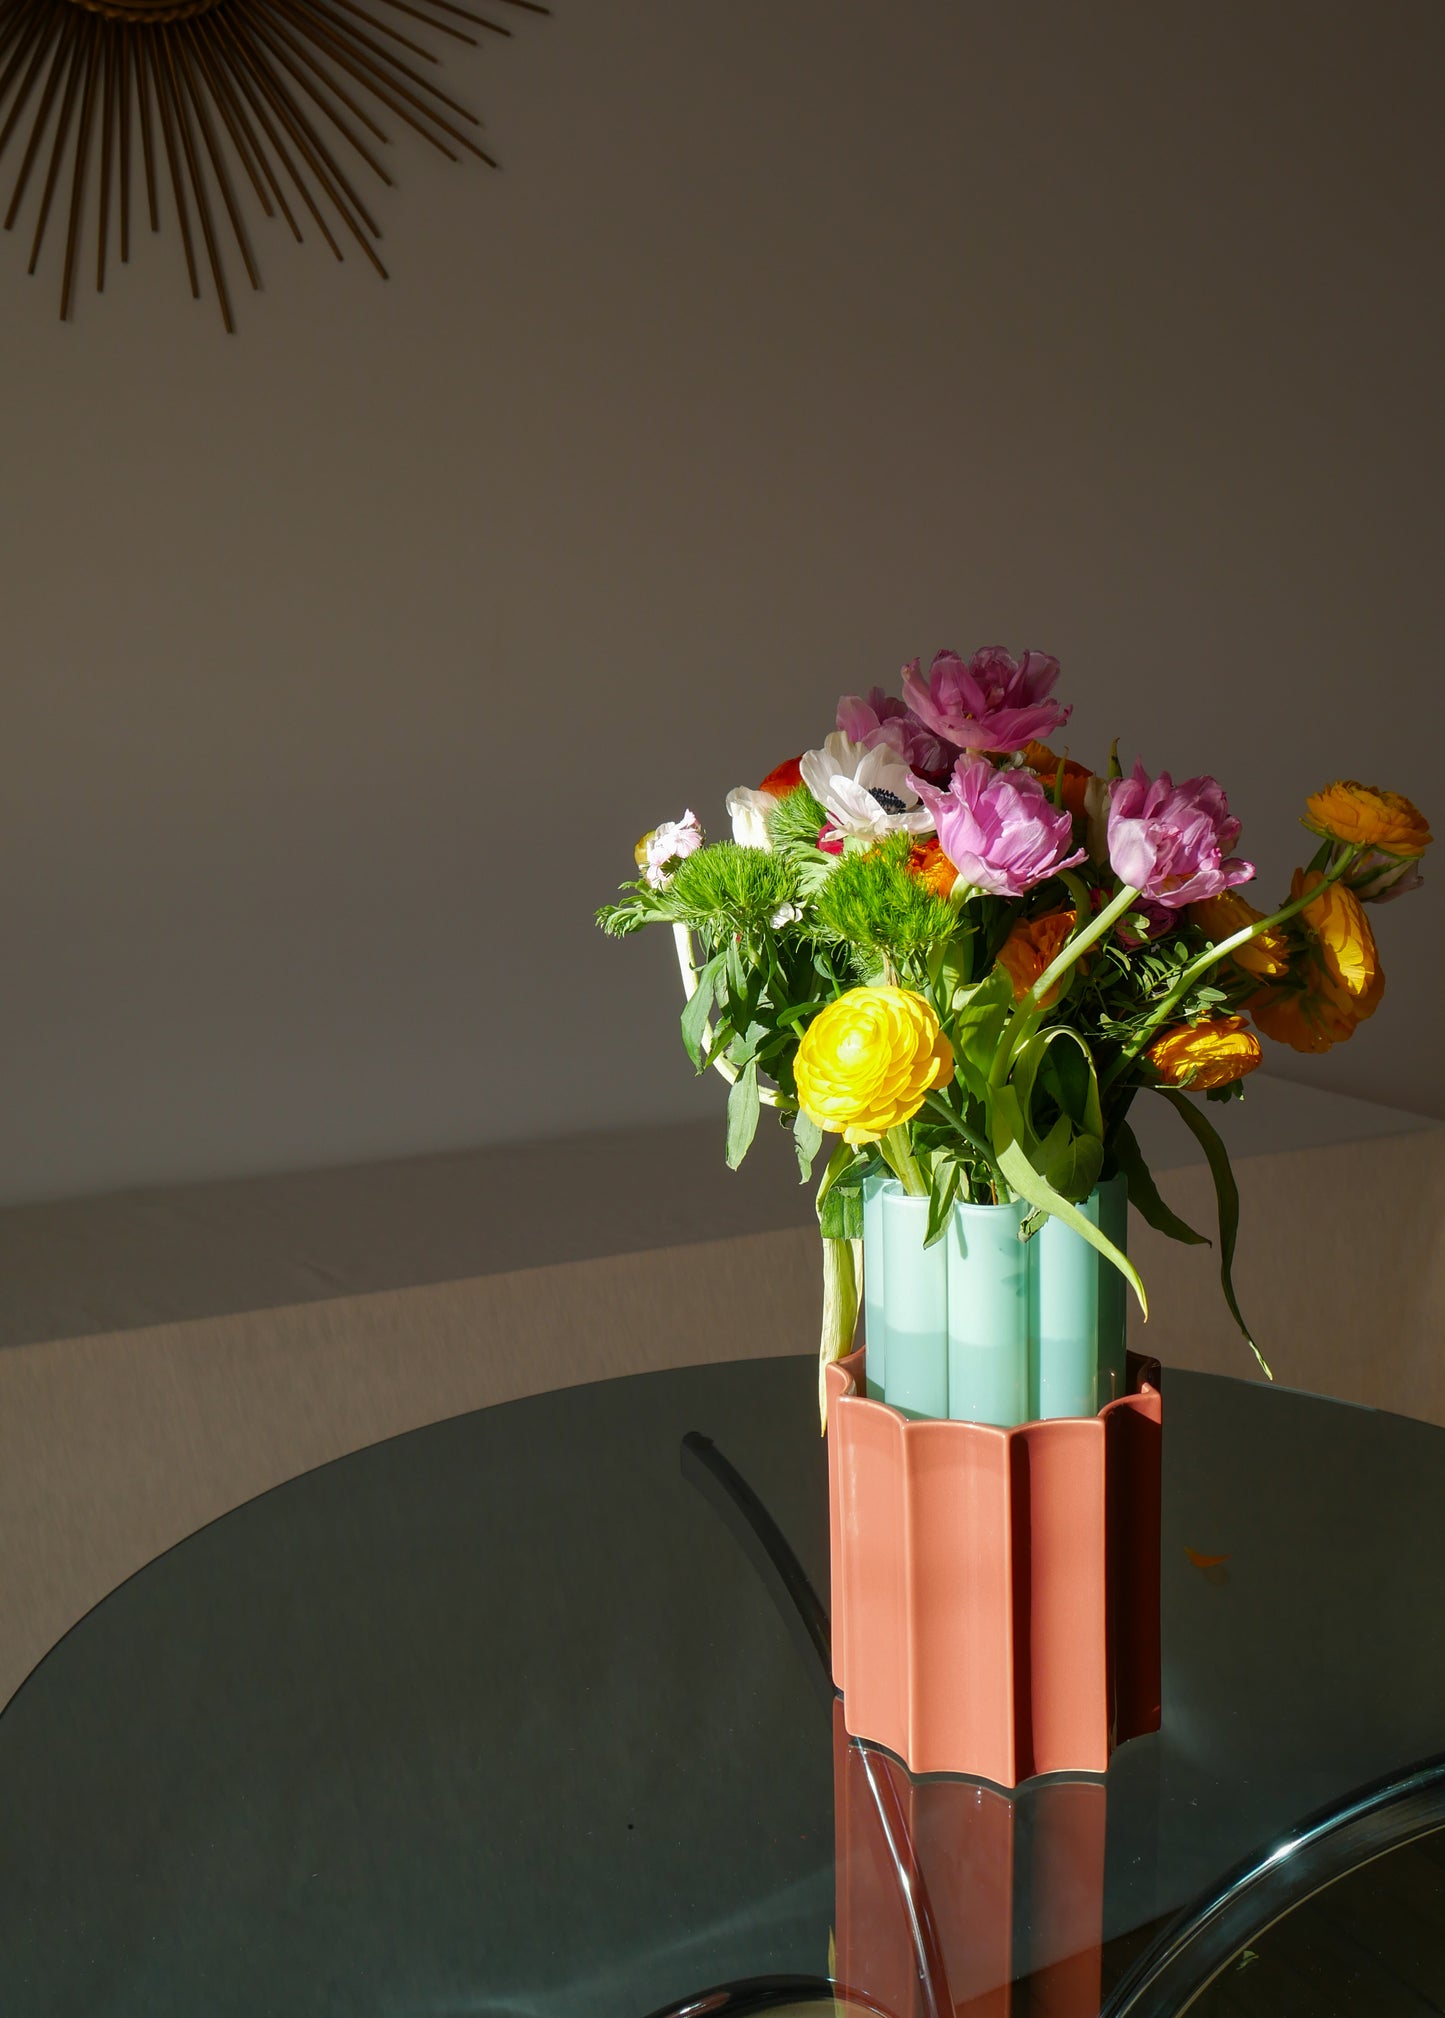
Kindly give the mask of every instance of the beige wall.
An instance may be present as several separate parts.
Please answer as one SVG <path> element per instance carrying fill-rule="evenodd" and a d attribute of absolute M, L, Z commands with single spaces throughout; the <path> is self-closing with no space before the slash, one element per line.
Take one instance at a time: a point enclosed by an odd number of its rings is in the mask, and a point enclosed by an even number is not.
<path fill-rule="evenodd" d="M 1083 757 L 1107 748 L 1223 775 L 1273 887 L 1295 860 L 1303 792 L 1343 768 L 1436 802 L 1442 147 L 1437 99 L 1444 14 L 1428 0 L 997 6 L 850 0 L 571 0 L 503 45 L 447 58 L 462 93 L 483 106 L 506 172 L 490 179 L 399 141 L 381 211 L 392 283 L 258 226 L 267 293 L 241 300 L 238 338 L 186 297 L 173 227 L 64 329 L 53 319 L 59 233 L 31 282 L 20 236 L 0 242 L 4 666 L 0 726 L 4 973 L 0 997 L 0 1198 L 324 1163 L 712 1112 L 677 1051 L 666 946 L 609 946 L 588 925 L 643 827 L 690 802 L 716 826 L 725 790 L 822 734 L 833 699 L 946 642 L 1042 644 L 1062 656 Z M 1284 1066 L 1377 1098 L 1445 1113 L 1434 1013 L 1440 922 L 1431 890 L 1387 918 L 1385 1012 L 1338 1057 Z"/>

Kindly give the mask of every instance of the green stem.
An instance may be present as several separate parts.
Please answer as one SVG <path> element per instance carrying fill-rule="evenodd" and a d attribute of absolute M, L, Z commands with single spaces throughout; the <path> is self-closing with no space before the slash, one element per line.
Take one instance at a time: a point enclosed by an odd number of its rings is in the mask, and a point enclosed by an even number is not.
<path fill-rule="evenodd" d="M 1030 989 L 1019 1001 L 1006 1024 L 994 1057 L 989 1079 L 990 1086 L 1001 1086 L 1005 1083 L 1018 1046 L 1016 1040 L 1021 1028 L 1037 1009 L 1040 1002 L 1089 948 L 1099 941 L 1136 902 L 1139 892 L 1134 886 L 1123 885 L 1110 902 L 1081 930 L 1077 931 Z"/>
<path fill-rule="evenodd" d="M 928 1188 L 910 1144 L 906 1124 L 898 1124 L 879 1140 L 878 1147 L 884 1160 L 910 1196 L 920 1197 L 928 1195 Z"/>
<path fill-rule="evenodd" d="M 998 1184 L 1003 1184 L 993 1149 L 980 1135 L 958 1116 L 943 1096 L 934 1091 L 925 1095 L 926 1103 L 934 1108 L 947 1122 L 952 1131 L 960 1137 L 986 1166 Z"/>
<path fill-rule="evenodd" d="M 1353 846 L 1324 874 L 1321 882 L 1297 898 L 1292 898 L 1275 912 L 1243 928 L 1200 954 L 1183 970 L 1158 1009 L 1130 1041 L 1100 1081 L 1100 1090 L 1104 1093 L 1137 1058 L 1157 1030 L 1202 975 L 1241 946 L 1288 921 L 1318 897 L 1321 891 L 1344 875 L 1361 850 Z"/>
<path fill-rule="evenodd" d="M 826 1367 L 852 1350 L 859 1308 L 861 1243 L 824 1237 L 821 1244 L 823 1252 L 823 1309 L 818 1372 L 818 1393 L 821 1431 L 826 1434 Z"/>

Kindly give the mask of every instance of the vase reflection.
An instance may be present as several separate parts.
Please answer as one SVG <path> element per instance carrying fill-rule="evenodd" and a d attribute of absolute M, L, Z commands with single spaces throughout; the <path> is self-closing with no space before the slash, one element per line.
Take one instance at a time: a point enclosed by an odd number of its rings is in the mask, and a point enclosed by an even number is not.
<path fill-rule="evenodd" d="M 839 1703 L 834 1714 L 836 1885 L 836 1979 L 840 1995 L 899 2018 L 1013 2018 L 1019 1986 L 1026 1986 L 1026 2010 L 1056 2018 L 1096 2018 L 1100 2001 L 1107 1797 L 1101 1779 L 1046 1779 L 1010 1793 L 975 1779 L 914 1777 L 888 1753 L 848 1737 Z"/>

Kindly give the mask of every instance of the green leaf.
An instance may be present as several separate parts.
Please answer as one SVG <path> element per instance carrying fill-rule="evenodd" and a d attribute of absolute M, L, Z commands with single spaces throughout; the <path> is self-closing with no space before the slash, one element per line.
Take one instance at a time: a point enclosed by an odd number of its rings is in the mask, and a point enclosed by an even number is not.
<path fill-rule="evenodd" d="M 735 1169 L 741 1164 L 755 1136 L 760 1110 L 756 1059 L 749 1059 L 730 1090 L 727 1107 L 726 1160 L 729 1167 Z"/>
<path fill-rule="evenodd" d="M 816 1207 L 824 1239 L 861 1239 L 863 1222 L 861 1188 L 868 1166 L 867 1156 L 840 1139 L 831 1157 L 817 1193 Z"/>
<path fill-rule="evenodd" d="M 987 1098 L 989 1075 L 1005 1021 L 1013 1004 L 1013 987 L 1006 973 L 996 967 L 984 980 L 969 987 L 954 989 L 946 1024 L 953 1045 L 959 1075 L 975 1098 Z"/>
<path fill-rule="evenodd" d="M 1021 1141 L 1027 1127 L 1015 1091 L 1010 1087 L 996 1089 L 994 1100 L 994 1141 L 1000 1169 L 1014 1191 L 1031 1205 L 1054 1216 L 1089 1243 L 1124 1275 L 1134 1290 L 1144 1316 L 1148 1316 L 1147 1296 L 1141 1279 L 1129 1260 L 1052 1185 L 1029 1160 Z"/>
<path fill-rule="evenodd" d="M 861 1255 L 853 1237 L 836 1238 L 825 1236 L 822 1242 L 823 1262 L 823 1303 L 818 1374 L 821 1429 L 826 1433 L 826 1367 L 852 1349 L 858 1317 Z"/>
<path fill-rule="evenodd" d="M 728 941 L 724 952 L 727 1001 L 730 1018 L 736 1028 L 745 1028 L 752 1017 L 762 979 L 746 962 L 741 944 L 735 937 Z"/>
<path fill-rule="evenodd" d="M 931 1247 L 943 1237 L 957 1196 L 962 1176 L 962 1169 L 956 1158 L 941 1153 L 934 1160 L 930 1190 L 930 1200 L 924 1247 Z"/>
<path fill-rule="evenodd" d="M 1096 1068 L 1085 1039 L 1071 1027 L 1055 1025 L 1031 1036 L 1018 1052 L 1011 1075 L 1025 1114 L 1030 1116 L 1036 1087 L 1041 1085 L 1079 1132 L 1103 1140 L 1103 1120 Z"/>
<path fill-rule="evenodd" d="M 752 1020 L 735 1040 L 729 1051 L 729 1061 L 741 1068 L 750 1060 L 759 1058 L 766 1041 L 772 1033 L 766 1024 Z"/>
<path fill-rule="evenodd" d="M 851 1168 L 856 1158 L 856 1153 L 852 1146 L 840 1139 L 831 1155 L 822 1178 L 816 1200 L 816 1205 L 820 1214 L 827 1199 L 833 1188 Z"/>
<path fill-rule="evenodd" d="M 1161 1196 L 1145 1163 L 1136 1137 L 1127 1122 L 1121 1122 L 1115 1130 L 1112 1147 L 1116 1159 L 1127 1181 L 1129 1201 L 1151 1227 L 1170 1238 L 1185 1244 L 1210 1244 L 1206 1237 L 1196 1231 L 1174 1213 Z"/>
<path fill-rule="evenodd" d="M 810 1179 L 814 1162 L 822 1143 L 822 1130 L 800 1107 L 793 1120 L 792 1129 L 795 1150 L 801 1175 L 800 1182 L 806 1184 Z"/>
<path fill-rule="evenodd" d="M 1017 1135 L 1025 1153 L 1042 1178 L 1067 1199 L 1086 1198 L 1096 1185 L 1103 1163 L 1103 1124 L 1097 1078 L 1091 1054 L 1080 1034 L 1064 1025 L 1036 1032 L 1023 1043 L 1017 1055 L 1010 1084 L 1021 1124 Z M 1045 1139 L 1040 1137 L 1034 1109 L 1035 1095 L 1042 1088 L 1059 1112 Z"/>
<path fill-rule="evenodd" d="M 1182 1094 L 1170 1088 L 1160 1087 L 1155 1089 L 1178 1111 L 1204 1151 L 1213 1179 L 1218 1203 L 1222 1285 L 1227 1304 L 1236 1324 L 1267 1378 L 1273 1379 L 1272 1373 L 1243 1318 L 1233 1284 L 1232 1271 L 1239 1219 L 1239 1194 L 1226 1147 L 1207 1117 Z"/>
<path fill-rule="evenodd" d="M 820 1229 L 824 1239 L 861 1240 L 863 1236 L 863 1213 L 861 1191 L 841 1187 L 830 1192 L 820 1212 Z"/>
<path fill-rule="evenodd" d="M 1103 1146 L 1099 1138 L 1074 1131 L 1066 1117 L 1060 1115 L 1043 1146 L 1035 1165 L 1053 1188 L 1072 1201 L 1086 1199 L 1096 1186 L 1103 1167 Z"/>
<path fill-rule="evenodd" d="M 684 1045 L 689 1057 L 699 1073 L 706 1069 L 702 1053 L 705 1030 L 713 1004 L 717 982 L 722 971 L 724 955 L 716 955 L 699 971 L 696 989 L 682 1011 L 680 1025 Z"/>

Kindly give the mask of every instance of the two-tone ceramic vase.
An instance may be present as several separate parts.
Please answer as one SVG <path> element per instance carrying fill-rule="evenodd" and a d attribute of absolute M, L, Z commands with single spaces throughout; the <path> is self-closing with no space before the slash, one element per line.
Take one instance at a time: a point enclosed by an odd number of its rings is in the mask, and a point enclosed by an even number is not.
<path fill-rule="evenodd" d="M 1102 1772 L 1116 1743 L 1159 1726 L 1159 1556 L 1162 1402 L 1156 1364 L 1126 1360 L 1124 1278 L 1081 1236 L 1052 1218 L 1023 1240 L 1024 1205 L 955 1206 L 942 1240 L 925 1247 L 929 1205 L 890 1180 L 872 1184 L 864 1201 L 864 1348 L 827 1369 L 834 1672 L 848 1732 L 894 1751 L 915 1773 L 954 1772 L 1012 1787 L 1038 1773 Z M 1079 1208 L 1123 1251 L 1128 1232 L 1124 1180 L 1110 1180 Z"/>

